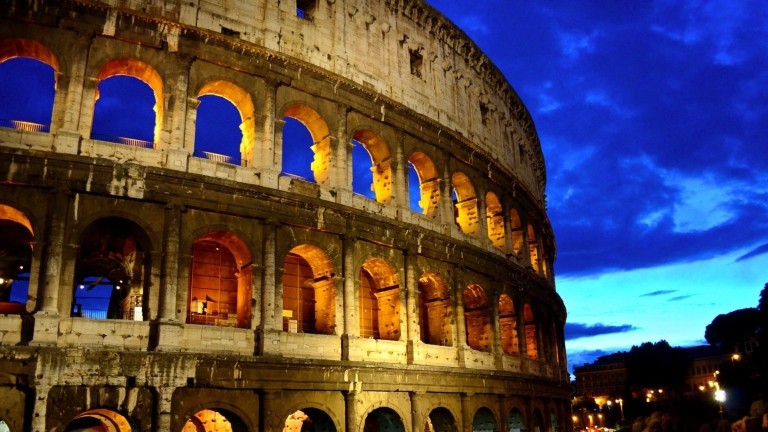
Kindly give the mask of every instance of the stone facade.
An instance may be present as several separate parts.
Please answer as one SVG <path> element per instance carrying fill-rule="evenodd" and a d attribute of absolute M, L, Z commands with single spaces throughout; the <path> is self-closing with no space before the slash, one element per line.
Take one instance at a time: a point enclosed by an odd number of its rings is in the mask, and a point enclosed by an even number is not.
<path fill-rule="evenodd" d="M 506 80 L 465 34 L 421 0 L 162 1 L 123 0 L 11 1 L 0 5 L 0 64 L 24 56 L 50 65 L 55 85 L 50 124 L 9 121 L 0 126 L 0 277 L 0 427 L 12 431 L 96 430 L 125 431 L 381 431 L 559 430 L 569 425 L 570 397 L 563 332 L 566 311 L 553 282 L 554 238 L 545 210 L 545 172 L 540 146 L 530 115 Z M 97 136 L 92 132 L 101 83 L 119 74 L 138 78 L 153 92 L 155 122 L 152 140 Z M 242 140 L 234 154 L 196 153 L 195 128 L 201 96 L 219 95 L 233 104 L 241 116 Z M 287 120 L 298 120 L 310 133 L 313 156 L 310 179 L 286 174 L 282 166 L 292 155 L 282 137 Z M 353 192 L 352 148 L 361 144 L 371 158 L 371 198 Z M 408 169 L 416 170 L 420 184 L 408 188 Z M 89 293 L 105 292 L 107 302 L 98 307 Z M 408 195 L 419 193 L 420 210 L 412 210 Z M 24 286 L 25 299 L 13 298 L 13 287 Z"/>

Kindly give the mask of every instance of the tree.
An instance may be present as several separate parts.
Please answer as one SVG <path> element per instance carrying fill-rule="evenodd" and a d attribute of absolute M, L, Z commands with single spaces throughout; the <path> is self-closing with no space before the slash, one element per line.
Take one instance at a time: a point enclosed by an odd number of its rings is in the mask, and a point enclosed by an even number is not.
<path fill-rule="evenodd" d="M 710 345 L 717 346 L 727 351 L 731 351 L 741 343 L 756 335 L 760 325 L 760 311 L 756 308 L 746 308 L 719 315 L 706 327 L 705 338 Z"/>
<path fill-rule="evenodd" d="M 672 348 L 666 340 L 662 340 L 656 343 L 646 342 L 638 346 L 633 346 L 627 355 L 626 363 L 627 369 L 627 383 L 630 389 L 635 392 L 652 389 L 656 390 L 662 389 L 669 394 L 682 390 L 684 385 L 686 375 L 690 362 L 683 349 L 678 347 Z"/>

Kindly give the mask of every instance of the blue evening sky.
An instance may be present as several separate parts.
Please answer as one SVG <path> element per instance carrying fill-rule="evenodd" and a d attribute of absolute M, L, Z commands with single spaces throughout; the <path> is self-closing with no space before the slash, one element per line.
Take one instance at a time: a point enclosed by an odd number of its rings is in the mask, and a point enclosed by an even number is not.
<path fill-rule="evenodd" d="M 705 327 L 719 314 L 757 305 L 760 291 L 768 280 L 768 48 L 768 3 L 761 0 L 679 1 L 427 0 L 468 34 L 502 71 L 530 110 L 541 141 L 548 175 L 548 210 L 557 240 L 556 286 L 568 309 L 566 340 L 570 368 L 595 360 L 596 356 L 664 339 L 674 346 L 704 345 Z"/>

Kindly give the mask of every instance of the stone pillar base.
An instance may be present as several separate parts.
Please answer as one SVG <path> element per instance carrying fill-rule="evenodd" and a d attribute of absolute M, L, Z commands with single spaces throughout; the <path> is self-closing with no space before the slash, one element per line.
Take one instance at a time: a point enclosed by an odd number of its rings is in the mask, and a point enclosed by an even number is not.
<path fill-rule="evenodd" d="M 33 315 L 34 324 L 30 345 L 36 346 L 57 345 L 59 325 L 59 314 L 55 312 L 51 312 L 39 311 Z"/>

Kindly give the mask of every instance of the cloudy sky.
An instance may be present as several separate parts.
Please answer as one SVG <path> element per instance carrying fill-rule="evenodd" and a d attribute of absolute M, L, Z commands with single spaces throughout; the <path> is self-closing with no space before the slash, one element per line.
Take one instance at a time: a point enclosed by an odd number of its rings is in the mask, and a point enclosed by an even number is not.
<path fill-rule="evenodd" d="M 768 281 L 768 42 L 768 3 L 761 0 L 671 1 L 427 0 L 464 30 L 503 72 L 531 112 L 541 140 L 548 173 L 548 210 L 557 240 L 556 285 L 568 308 L 566 332 L 570 368 L 593 360 L 597 355 L 628 349 L 635 344 L 664 339 L 674 346 L 703 345 L 705 328 L 716 315 L 741 308 L 757 306 L 760 291 Z"/>

